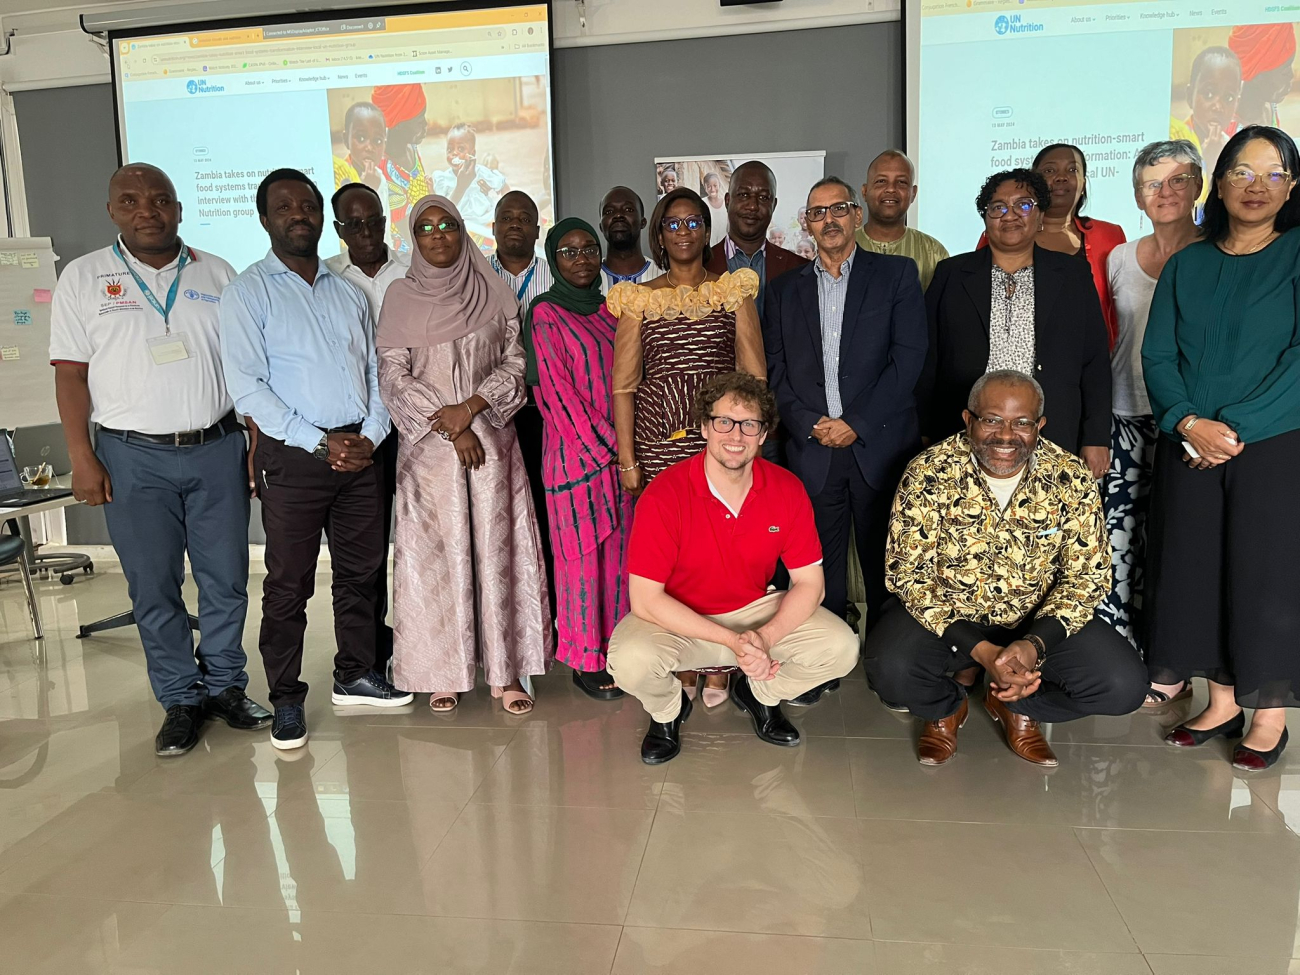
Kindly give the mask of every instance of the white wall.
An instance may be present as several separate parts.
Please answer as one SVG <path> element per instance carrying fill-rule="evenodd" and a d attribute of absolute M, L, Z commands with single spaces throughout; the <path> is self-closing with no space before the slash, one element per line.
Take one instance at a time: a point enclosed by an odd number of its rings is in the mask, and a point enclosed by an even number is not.
<path fill-rule="evenodd" d="M 556 47 L 573 47 L 799 29 L 899 19 L 900 0 L 796 0 L 722 8 L 715 0 L 585 0 L 586 27 L 581 27 L 578 0 L 554 0 Z M 120 0 L 114 3 L 91 4 L 0 15 L 0 27 L 15 32 L 10 40 L 10 53 L 0 58 L 0 83 L 8 91 L 108 82 L 108 59 L 91 38 L 79 30 L 78 14 L 86 11 L 120 9 L 131 5 Z M 227 10 L 238 3 L 254 10 L 258 4 L 244 0 L 206 0 Z M 16 3 L 36 4 L 36 0 L 0 0 L 0 10 L 13 9 Z"/>

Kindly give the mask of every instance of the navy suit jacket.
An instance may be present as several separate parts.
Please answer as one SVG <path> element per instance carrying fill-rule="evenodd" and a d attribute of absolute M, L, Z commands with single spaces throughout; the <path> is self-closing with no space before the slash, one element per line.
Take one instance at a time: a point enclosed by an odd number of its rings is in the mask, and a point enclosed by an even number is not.
<path fill-rule="evenodd" d="M 818 290 L 813 263 L 773 279 L 766 291 L 763 331 L 768 367 L 768 382 L 777 399 L 781 421 L 788 435 L 787 460 L 812 496 L 824 488 L 833 449 L 850 449 L 864 478 L 876 489 L 891 490 L 905 465 L 920 448 L 920 431 L 914 391 L 926 358 L 928 339 L 926 312 L 916 264 L 910 258 L 872 253 L 857 247 L 851 268 L 842 328 L 839 364 L 839 386 L 844 419 L 858 436 L 849 448 L 827 448 L 811 437 L 812 427 L 828 413 Z"/>

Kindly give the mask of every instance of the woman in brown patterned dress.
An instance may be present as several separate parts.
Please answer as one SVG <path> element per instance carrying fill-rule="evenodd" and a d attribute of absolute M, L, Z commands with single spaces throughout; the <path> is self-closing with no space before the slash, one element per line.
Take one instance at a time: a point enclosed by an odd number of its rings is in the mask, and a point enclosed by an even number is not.
<path fill-rule="evenodd" d="M 766 379 L 766 368 L 760 325 L 754 300 L 759 284 L 757 274 L 746 269 L 720 276 L 706 271 L 711 229 L 710 209 L 695 192 L 682 187 L 661 198 L 651 217 L 649 239 L 652 259 L 667 273 L 643 286 L 624 282 L 610 290 L 606 305 L 619 319 L 616 335 L 613 402 L 620 476 L 624 489 L 634 496 L 669 465 L 688 459 L 704 448 L 703 439 L 691 419 L 695 395 L 701 386 L 720 374 L 738 370 Z M 705 705 L 714 706 L 727 698 L 727 676 L 710 674 L 704 694 Z M 698 674 L 678 674 L 689 696 L 694 697 Z"/>

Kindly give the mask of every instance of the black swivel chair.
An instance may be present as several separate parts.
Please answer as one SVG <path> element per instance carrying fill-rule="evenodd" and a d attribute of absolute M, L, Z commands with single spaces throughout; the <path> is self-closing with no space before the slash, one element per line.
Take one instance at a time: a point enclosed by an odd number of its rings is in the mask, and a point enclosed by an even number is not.
<path fill-rule="evenodd" d="M 0 534 L 0 567 L 16 565 L 24 585 L 30 615 L 36 640 L 44 640 L 44 635 L 37 599 L 29 567 L 25 555 L 25 544 L 18 532 L 16 522 L 12 518 L 6 522 L 10 534 Z"/>

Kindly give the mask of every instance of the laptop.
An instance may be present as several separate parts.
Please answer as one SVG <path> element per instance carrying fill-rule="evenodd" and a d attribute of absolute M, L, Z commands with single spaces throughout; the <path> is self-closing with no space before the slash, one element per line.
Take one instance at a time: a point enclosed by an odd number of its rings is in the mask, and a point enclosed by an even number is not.
<path fill-rule="evenodd" d="M 28 488 L 23 485 L 7 436 L 0 430 L 0 508 L 23 507 L 70 496 L 74 493 L 68 488 Z"/>
<path fill-rule="evenodd" d="M 19 471 L 45 463 L 50 465 L 55 476 L 70 474 L 72 467 L 61 422 L 17 428 L 13 434 L 13 446 L 16 466 Z"/>

